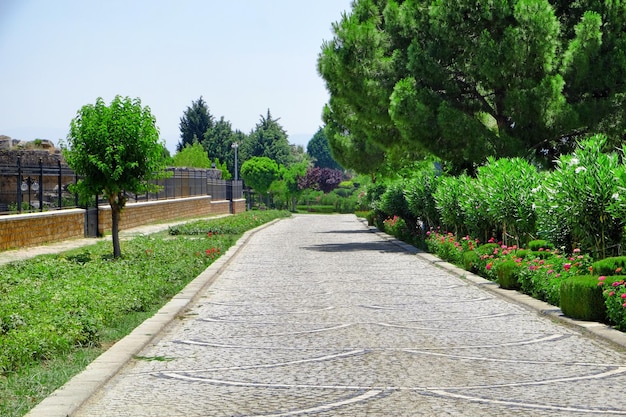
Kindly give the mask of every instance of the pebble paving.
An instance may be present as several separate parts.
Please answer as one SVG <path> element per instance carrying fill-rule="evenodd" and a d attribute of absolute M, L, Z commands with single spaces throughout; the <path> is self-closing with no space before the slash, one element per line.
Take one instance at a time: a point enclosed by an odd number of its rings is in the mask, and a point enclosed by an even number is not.
<path fill-rule="evenodd" d="M 598 416 L 626 415 L 626 402 L 621 399 L 626 382 L 626 354 L 614 346 L 557 323 L 526 308 L 503 299 L 441 269 L 368 230 L 354 215 L 297 215 L 255 233 L 199 301 L 77 412 L 74 417 L 223 416 Z"/>

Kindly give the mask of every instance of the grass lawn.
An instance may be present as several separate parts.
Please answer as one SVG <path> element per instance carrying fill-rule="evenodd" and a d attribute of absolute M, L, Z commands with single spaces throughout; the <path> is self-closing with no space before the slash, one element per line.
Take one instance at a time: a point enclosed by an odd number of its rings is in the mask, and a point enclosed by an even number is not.
<path fill-rule="evenodd" d="M 0 415 L 6 417 L 21 416 L 83 369 L 109 346 L 129 333 L 138 325 L 151 316 L 236 242 L 244 232 L 275 219 L 290 216 L 286 211 L 255 211 L 222 218 L 197 221 L 174 227 L 167 231 L 122 242 L 122 258 L 113 260 L 111 243 L 102 241 L 88 247 L 56 255 L 45 255 L 33 259 L 0 266 Z"/>

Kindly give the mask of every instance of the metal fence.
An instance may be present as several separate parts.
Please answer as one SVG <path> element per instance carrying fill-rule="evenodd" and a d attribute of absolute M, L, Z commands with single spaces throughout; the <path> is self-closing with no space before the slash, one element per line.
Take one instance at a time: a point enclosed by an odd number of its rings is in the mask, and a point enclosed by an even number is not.
<path fill-rule="evenodd" d="M 52 210 L 78 207 L 78 197 L 69 191 L 69 186 L 76 183 L 79 179 L 69 167 L 62 165 L 60 160 L 54 165 L 45 165 L 40 158 L 38 164 L 22 164 L 19 157 L 16 164 L 0 164 L 0 214 L 6 214 Z M 228 181 L 219 179 L 221 171 L 212 169 L 173 168 L 167 168 L 168 177 L 154 182 L 159 186 L 160 190 L 156 193 L 134 194 L 127 194 L 129 202 L 147 201 L 180 198 L 209 195 L 215 200 L 238 199 L 243 197 L 241 181 Z M 99 200 L 99 204 L 107 204 L 105 200 Z"/>

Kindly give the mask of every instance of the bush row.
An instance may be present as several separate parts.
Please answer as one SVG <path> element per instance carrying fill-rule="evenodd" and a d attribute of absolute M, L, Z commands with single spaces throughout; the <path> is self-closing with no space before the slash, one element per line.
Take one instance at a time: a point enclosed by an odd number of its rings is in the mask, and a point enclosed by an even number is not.
<path fill-rule="evenodd" d="M 483 245 L 468 236 L 459 239 L 452 233 L 431 232 L 426 241 L 429 250 L 444 260 L 457 264 L 467 270 L 499 283 L 502 288 L 517 290 L 561 308 L 564 314 L 577 319 L 599 321 L 614 325 L 617 329 L 626 330 L 626 285 L 622 273 L 626 264 L 626 257 L 615 257 L 593 262 L 588 254 L 583 254 L 577 249 L 570 255 L 565 254 L 554 248 L 546 241 L 531 241 L 527 248 L 508 246 L 493 240 Z"/>
<path fill-rule="evenodd" d="M 542 171 L 528 161 L 518 158 L 490 159 L 472 175 L 449 176 L 436 164 L 423 164 L 415 169 L 409 177 L 369 186 L 367 190 L 367 201 L 372 212 L 371 221 L 383 230 L 383 222 L 396 216 L 401 217 L 418 242 L 430 228 L 439 227 L 460 236 L 468 235 L 483 242 L 493 237 L 507 245 L 523 246 L 536 239 L 545 239 L 567 253 L 579 248 L 596 259 L 618 255 L 624 240 L 624 227 L 626 221 L 626 170 L 622 152 L 605 152 L 606 137 L 598 135 L 580 142 L 574 154 L 561 156 L 552 171 Z"/>

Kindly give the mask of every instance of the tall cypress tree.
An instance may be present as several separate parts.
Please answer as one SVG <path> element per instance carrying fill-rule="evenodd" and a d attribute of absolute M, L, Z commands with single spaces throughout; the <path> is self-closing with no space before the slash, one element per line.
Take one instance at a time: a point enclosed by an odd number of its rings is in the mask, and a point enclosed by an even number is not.
<path fill-rule="evenodd" d="M 177 145 L 177 151 L 180 152 L 188 144 L 193 145 L 195 141 L 199 143 L 203 141 L 205 133 L 213 126 L 213 117 L 210 113 L 207 105 L 201 96 L 197 101 L 192 101 L 192 104 L 185 111 L 183 117 L 181 117 L 179 126 L 181 134 L 181 140 Z"/>

